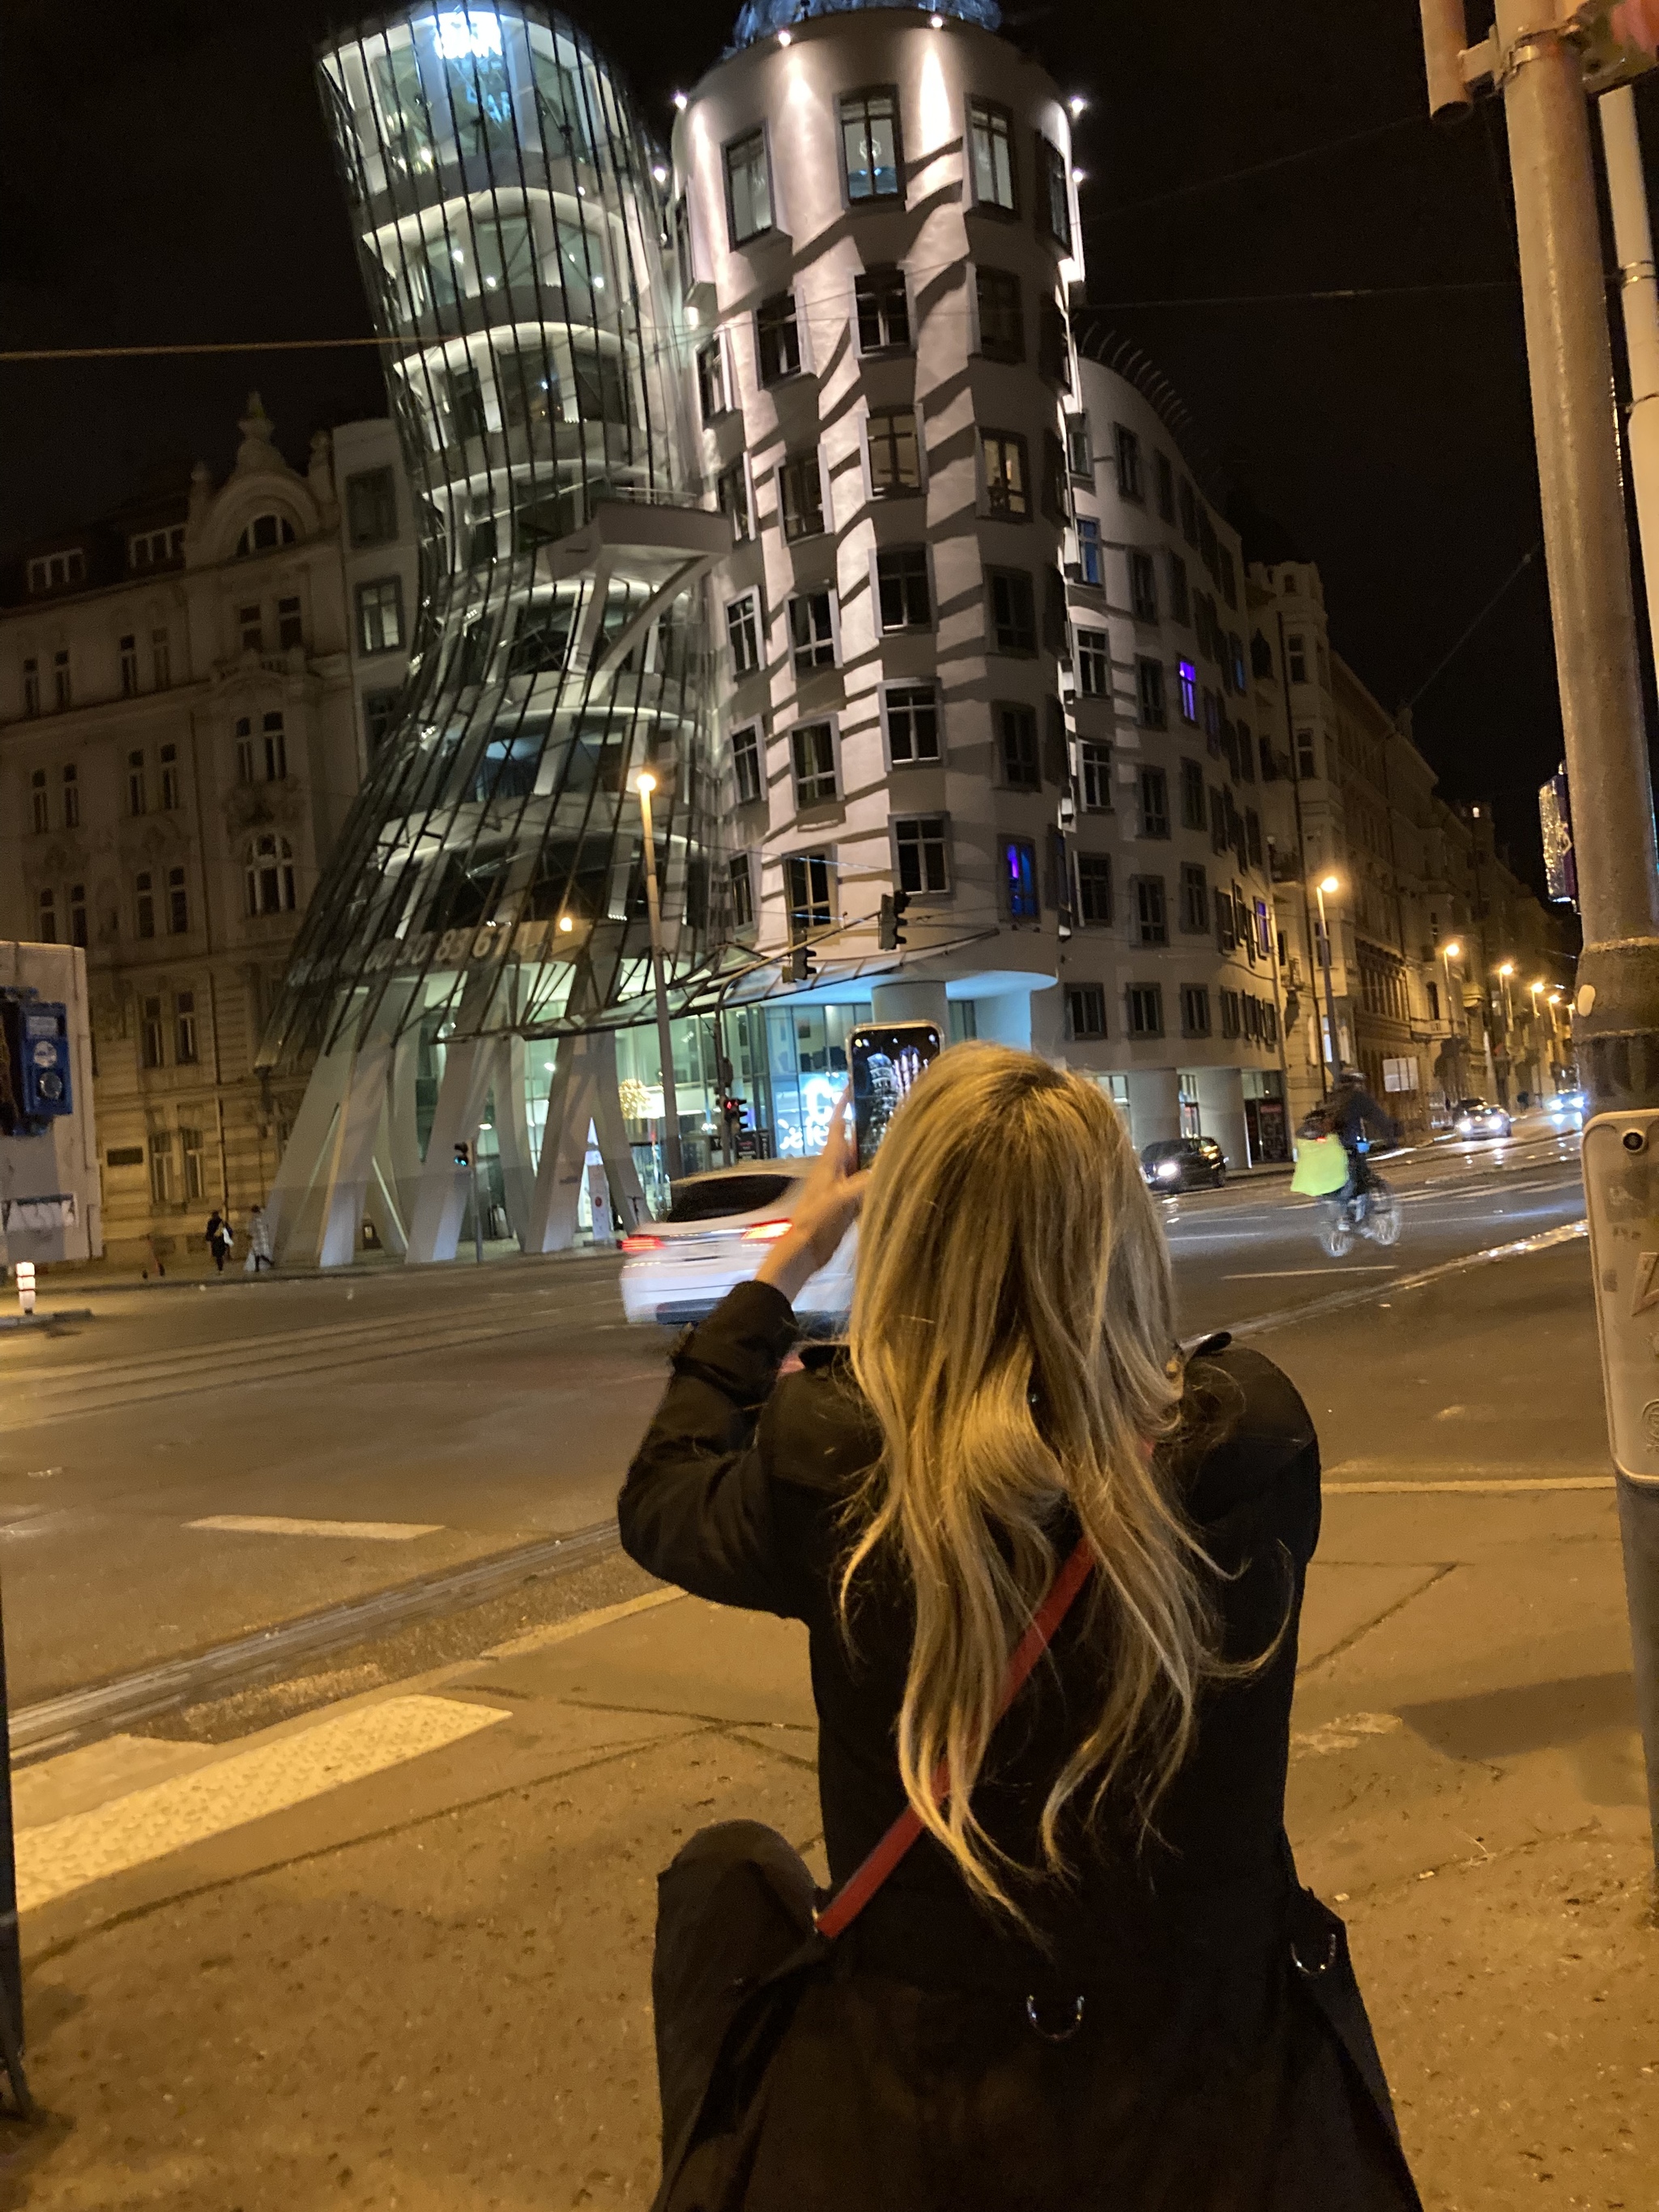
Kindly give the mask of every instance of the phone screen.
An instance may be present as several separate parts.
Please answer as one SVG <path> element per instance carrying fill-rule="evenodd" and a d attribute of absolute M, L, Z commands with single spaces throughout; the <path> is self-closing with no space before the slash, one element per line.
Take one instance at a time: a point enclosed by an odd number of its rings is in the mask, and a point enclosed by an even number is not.
<path fill-rule="evenodd" d="M 894 1114 L 922 1072 L 939 1055 L 943 1043 L 938 1029 L 929 1023 L 912 1023 L 887 1026 L 873 1025 L 854 1029 L 850 1042 L 856 1147 L 859 1167 L 870 1166 Z"/>

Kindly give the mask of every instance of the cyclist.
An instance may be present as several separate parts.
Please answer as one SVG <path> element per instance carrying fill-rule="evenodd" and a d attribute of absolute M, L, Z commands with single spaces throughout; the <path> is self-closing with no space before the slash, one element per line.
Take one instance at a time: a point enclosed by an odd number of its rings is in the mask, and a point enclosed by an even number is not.
<path fill-rule="evenodd" d="M 1341 1141 L 1349 1160 L 1349 1181 L 1341 1195 L 1346 1204 L 1372 1191 L 1376 1182 L 1367 1160 L 1368 1129 L 1385 1142 L 1394 1143 L 1400 1134 L 1399 1125 L 1366 1091 L 1359 1073 L 1344 1069 L 1337 1077 L 1328 1109 L 1331 1128 Z"/>

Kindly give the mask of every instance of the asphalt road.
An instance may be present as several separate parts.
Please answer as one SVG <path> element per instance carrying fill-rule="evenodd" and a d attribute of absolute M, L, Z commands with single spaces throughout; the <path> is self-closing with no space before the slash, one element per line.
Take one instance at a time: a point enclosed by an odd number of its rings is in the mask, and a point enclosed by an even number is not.
<path fill-rule="evenodd" d="M 355 1269 L 346 1279 L 264 1279 L 88 1292 L 77 1285 L 43 1303 L 92 1307 L 94 1317 L 0 1336 L 0 1569 L 13 1712 L 333 1607 L 373 1610 L 382 1595 L 436 1578 L 428 1612 L 479 1600 L 477 1564 L 600 1527 L 661 1382 L 666 1333 L 631 1329 L 622 1321 L 614 1257 L 571 1256 L 471 1270 Z M 1506 1146 L 1438 1146 L 1384 1164 L 1404 1206 L 1404 1233 L 1391 1251 L 1361 1243 L 1343 1262 L 1330 1261 L 1316 1244 L 1315 1212 L 1279 1182 L 1246 1182 L 1165 1204 L 1188 1334 L 1305 1308 L 1304 1329 L 1334 1296 L 1345 1310 L 1355 1291 L 1384 1302 L 1391 1282 L 1583 1217 L 1576 1139 L 1525 1128 Z"/>

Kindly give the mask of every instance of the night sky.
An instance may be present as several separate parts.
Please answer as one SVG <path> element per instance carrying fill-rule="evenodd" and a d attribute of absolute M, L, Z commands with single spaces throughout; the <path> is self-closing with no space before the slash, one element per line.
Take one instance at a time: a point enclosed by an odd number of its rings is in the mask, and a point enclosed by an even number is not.
<path fill-rule="evenodd" d="M 1009 13 L 1006 31 L 1093 104 L 1078 129 L 1091 300 L 1166 371 L 1203 434 L 1196 460 L 1257 556 L 1310 557 L 1321 566 L 1336 647 L 1389 709 L 1407 702 L 1540 534 L 1502 111 L 1488 100 L 1461 130 L 1436 131 L 1425 118 L 1416 0 L 1205 0 L 1185 8 L 1140 0 L 1060 0 Z M 370 328 L 312 80 L 311 46 L 343 11 L 303 0 L 9 0 L 0 68 L 0 325 L 7 348 L 361 335 Z M 101 513 L 153 481 L 181 481 L 196 457 L 227 469 L 246 392 L 259 388 L 289 457 L 301 463 L 312 428 L 383 408 L 374 355 L 362 351 L 0 368 L 5 436 L 0 549 Z M 1534 561 L 1415 708 L 1414 732 L 1450 798 L 1491 798 L 1518 867 L 1539 874 L 1534 788 L 1559 757 L 1559 726 L 1542 558 Z M 728 37 L 737 0 L 575 0 L 568 10 L 610 50 L 665 137 L 673 88 L 695 82 Z M 1273 305 L 1145 305 L 1407 285 L 1447 288 L 1335 304 L 1279 297 Z M 1651 174 L 1659 149 L 1659 78 L 1638 88 Z"/>

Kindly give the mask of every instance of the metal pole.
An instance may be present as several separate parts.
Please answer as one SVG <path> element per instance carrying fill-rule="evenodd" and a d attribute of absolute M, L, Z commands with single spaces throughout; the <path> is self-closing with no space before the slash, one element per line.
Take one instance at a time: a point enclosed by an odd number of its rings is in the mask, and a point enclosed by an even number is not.
<path fill-rule="evenodd" d="M 477 1132 L 469 1149 L 476 1262 L 481 1267 L 483 1262 L 483 1243 L 478 1173 L 478 1146 Z"/>
<path fill-rule="evenodd" d="M 1601 96 L 1598 106 L 1617 258 L 1630 384 L 1626 432 L 1643 559 L 1650 636 L 1659 647 L 1659 292 L 1633 89 L 1625 85 Z"/>
<path fill-rule="evenodd" d="M 664 1166 L 671 1186 L 681 1177 L 683 1170 L 668 1002 L 662 944 L 659 894 L 655 860 L 651 797 L 656 780 L 647 771 L 635 779 L 641 813 L 647 907 L 661 1070 Z"/>
<path fill-rule="evenodd" d="M 1584 945 L 1577 975 L 1575 1037 L 1593 1112 L 1659 1107 L 1659 872 L 1620 463 L 1602 256 L 1582 61 L 1565 27 L 1537 25 L 1537 0 L 1498 0 L 1495 36 L 1508 129 L 1547 568 L 1575 834 Z M 1618 1480 L 1638 1706 L 1644 1747 L 1656 1860 L 1659 1862 L 1659 1483 L 1634 1481 L 1620 1472 Z"/>
<path fill-rule="evenodd" d="M 1329 928 L 1326 913 L 1323 884 L 1315 886 L 1318 906 L 1321 956 L 1324 980 L 1328 1036 L 1326 1058 L 1331 1068 L 1340 1071 L 1342 1064 L 1334 1004 Z M 1322 1060 L 1322 1082 L 1325 1076 L 1325 1060 Z"/>

